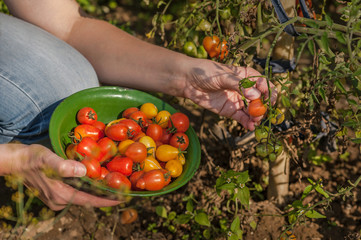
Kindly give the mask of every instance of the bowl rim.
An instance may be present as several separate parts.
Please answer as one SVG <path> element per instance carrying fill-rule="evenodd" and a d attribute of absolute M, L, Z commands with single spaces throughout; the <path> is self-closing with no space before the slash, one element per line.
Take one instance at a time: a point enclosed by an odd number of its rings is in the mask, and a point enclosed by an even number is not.
<path fill-rule="evenodd" d="M 58 116 L 61 110 L 71 104 L 73 105 L 73 99 L 79 97 L 89 97 L 89 95 L 95 92 L 109 91 L 111 93 L 117 95 L 117 94 L 124 95 L 137 96 L 138 94 L 142 95 L 146 98 L 163 104 L 173 112 L 179 112 L 178 110 L 163 100 L 146 92 L 138 90 L 125 88 L 114 86 L 100 86 L 86 89 L 76 92 L 61 101 L 52 114 L 49 125 L 49 138 L 54 152 L 59 156 L 66 159 L 66 155 L 60 154 L 60 152 L 64 152 L 61 141 L 57 136 L 56 121 L 62 116 Z M 166 194 L 174 191 L 180 188 L 189 182 L 199 168 L 201 157 L 201 149 L 199 140 L 194 128 L 190 125 L 186 133 L 191 134 L 193 143 L 192 144 L 194 148 L 193 159 L 192 169 L 190 169 L 182 180 L 182 181 L 177 182 L 177 178 L 171 183 L 161 190 L 157 191 L 135 191 L 131 190 L 126 192 L 121 192 L 118 190 L 106 186 L 98 185 L 98 188 L 107 192 L 107 194 L 120 194 L 125 196 L 142 197 L 157 196 Z M 90 184 L 96 181 L 85 176 L 78 178 L 81 181 Z M 57 141 L 53 140 L 57 138 Z"/>

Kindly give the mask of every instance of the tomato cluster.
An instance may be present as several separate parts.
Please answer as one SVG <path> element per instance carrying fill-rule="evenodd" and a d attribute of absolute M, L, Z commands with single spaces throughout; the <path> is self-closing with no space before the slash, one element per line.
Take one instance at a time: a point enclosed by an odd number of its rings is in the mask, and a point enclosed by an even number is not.
<path fill-rule="evenodd" d="M 266 160 L 275 161 L 277 158 L 282 152 L 283 151 L 283 147 L 282 143 L 278 140 L 274 139 L 269 128 L 269 127 L 260 125 L 262 126 L 257 127 L 255 131 L 255 137 L 258 143 L 256 147 L 256 152 L 259 157 L 261 157 Z"/>
<path fill-rule="evenodd" d="M 130 107 L 121 112 L 121 119 L 116 119 L 106 124 L 102 122 L 98 121 L 97 113 L 92 108 L 88 107 L 81 108 L 77 114 L 78 125 L 73 130 L 70 134 L 72 141 L 66 148 L 66 154 L 69 159 L 75 159 L 80 161 L 87 167 L 87 176 L 95 180 L 103 181 L 107 186 L 118 189 L 127 190 L 147 190 L 152 191 L 159 190 L 170 183 L 171 180 L 181 175 L 186 160 L 184 154 L 189 145 L 189 139 L 186 133 L 189 127 L 189 119 L 185 114 L 178 112 L 172 114 L 166 110 L 158 111 L 157 107 L 152 103 L 145 103 L 138 107 Z"/>

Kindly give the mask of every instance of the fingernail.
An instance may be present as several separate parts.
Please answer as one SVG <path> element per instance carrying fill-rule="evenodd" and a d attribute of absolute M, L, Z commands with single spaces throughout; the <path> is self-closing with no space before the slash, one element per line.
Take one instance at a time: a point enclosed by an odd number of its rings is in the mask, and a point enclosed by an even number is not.
<path fill-rule="evenodd" d="M 79 165 L 75 167 L 74 172 L 75 177 L 81 177 L 85 176 L 87 171 L 86 167 L 82 165 Z"/>

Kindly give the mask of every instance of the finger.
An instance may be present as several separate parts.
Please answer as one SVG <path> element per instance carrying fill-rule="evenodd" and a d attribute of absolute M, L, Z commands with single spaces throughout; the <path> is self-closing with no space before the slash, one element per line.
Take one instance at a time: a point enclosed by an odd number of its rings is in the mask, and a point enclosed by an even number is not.
<path fill-rule="evenodd" d="M 243 93 L 246 98 L 250 100 L 254 100 L 260 98 L 261 96 L 261 92 L 256 88 L 253 87 L 249 88 L 243 89 Z"/>
<path fill-rule="evenodd" d="M 256 83 L 256 86 L 259 91 L 263 94 L 265 95 L 265 99 L 268 99 L 269 97 L 269 89 L 270 87 L 271 95 L 271 101 L 272 105 L 274 105 L 277 99 L 277 92 L 276 88 L 273 83 L 269 82 L 268 84 L 267 81 L 265 78 L 259 78 Z M 269 87 L 268 85 L 269 83 Z"/>
<path fill-rule="evenodd" d="M 86 167 L 81 163 L 77 161 L 73 160 L 65 160 L 54 153 L 47 149 L 43 151 L 46 151 L 43 156 L 43 163 L 48 167 L 52 169 L 61 177 L 82 177 L 86 175 Z"/>

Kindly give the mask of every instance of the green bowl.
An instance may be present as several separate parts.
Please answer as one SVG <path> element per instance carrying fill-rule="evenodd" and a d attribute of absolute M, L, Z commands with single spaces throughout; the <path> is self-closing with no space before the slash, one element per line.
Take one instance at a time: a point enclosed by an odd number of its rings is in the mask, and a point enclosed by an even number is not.
<path fill-rule="evenodd" d="M 106 123 L 119 118 L 120 113 L 127 108 L 132 107 L 140 107 L 143 103 L 150 102 L 156 105 L 159 111 L 166 110 L 173 114 L 178 111 L 165 102 L 147 93 L 136 90 L 125 89 L 118 87 L 113 87 L 103 86 L 80 91 L 68 97 L 58 105 L 51 117 L 49 129 L 49 134 L 52 147 L 56 154 L 65 159 L 67 159 L 65 152 L 66 147 L 71 141 L 68 135 L 77 124 L 76 119 L 76 115 L 79 109 L 86 106 L 91 107 L 97 112 L 99 121 Z M 157 191 L 132 191 L 120 194 L 129 196 L 155 196 L 169 193 L 183 186 L 192 178 L 199 166 L 201 154 L 200 145 L 198 138 L 193 128 L 190 126 L 186 133 L 189 138 L 189 146 L 185 155 L 186 159 L 182 174 L 161 190 Z M 105 195 L 114 194 L 119 194 L 117 190 L 107 187 L 103 185 L 95 184 Z M 83 177 L 79 180 L 91 185 L 95 181 L 87 177 Z"/>

